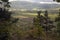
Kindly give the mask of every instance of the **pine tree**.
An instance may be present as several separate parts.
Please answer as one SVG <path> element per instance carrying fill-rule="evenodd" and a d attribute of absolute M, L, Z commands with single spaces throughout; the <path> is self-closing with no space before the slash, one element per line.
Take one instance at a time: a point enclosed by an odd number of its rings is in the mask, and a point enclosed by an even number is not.
<path fill-rule="evenodd" d="M 57 28 L 58 38 L 57 36 L 58 40 L 60 40 L 60 8 L 59 11 L 58 17 L 56 17 L 55 22 L 57 23 L 57 27 L 55 28 Z"/>
<path fill-rule="evenodd" d="M 41 19 L 43 19 L 43 16 L 41 15 L 41 11 L 38 11 L 37 13 L 37 17 L 34 18 L 33 21 L 35 28 L 37 28 L 37 34 L 36 32 L 37 36 L 37 40 L 42 40 L 43 37 L 45 37 L 44 31 L 43 30 L 45 29 L 43 29 L 41 24 L 43 23 Z"/>
<path fill-rule="evenodd" d="M 55 1 L 60 2 L 60 0 L 52 0 Z"/>
<path fill-rule="evenodd" d="M 12 26 L 10 25 L 14 23 L 19 19 L 12 19 L 11 15 L 12 13 L 11 11 L 10 13 L 8 9 L 10 6 L 8 1 L 10 0 L 0 0 L 3 2 L 1 4 L 5 7 L 0 8 L 0 40 L 8 40 L 10 35 L 9 34 L 9 28 Z M 4 5 L 2 4 L 5 3 Z"/>

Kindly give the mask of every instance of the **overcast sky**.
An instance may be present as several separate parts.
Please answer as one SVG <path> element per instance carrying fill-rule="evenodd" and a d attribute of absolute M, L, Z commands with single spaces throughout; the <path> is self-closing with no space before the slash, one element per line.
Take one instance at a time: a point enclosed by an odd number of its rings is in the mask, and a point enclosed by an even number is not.
<path fill-rule="evenodd" d="M 31 1 L 36 2 L 53 2 L 53 0 L 8 0 L 11 1 L 30 1 L 33 2 Z"/>
<path fill-rule="evenodd" d="M 45 4 L 45 3 L 50 4 L 54 4 L 52 3 L 57 4 L 55 3 L 59 4 L 60 4 L 60 3 L 55 2 L 52 0 L 8 0 L 11 1 L 24 1 L 33 2 Z"/>

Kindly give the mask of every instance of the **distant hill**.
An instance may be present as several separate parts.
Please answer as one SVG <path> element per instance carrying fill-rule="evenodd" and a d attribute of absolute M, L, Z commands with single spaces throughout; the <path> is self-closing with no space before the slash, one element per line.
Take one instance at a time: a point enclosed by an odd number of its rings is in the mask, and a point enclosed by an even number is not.
<path fill-rule="evenodd" d="M 34 8 L 41 9 L 47 9 L 56 8 L 60 8 L 60 4 L 43 4 L 30 2 L 24 1 L 12 1 L 10 5 L 11 5 L 12 8 L 21 9 L 26 9 L 30 10 Z"/>

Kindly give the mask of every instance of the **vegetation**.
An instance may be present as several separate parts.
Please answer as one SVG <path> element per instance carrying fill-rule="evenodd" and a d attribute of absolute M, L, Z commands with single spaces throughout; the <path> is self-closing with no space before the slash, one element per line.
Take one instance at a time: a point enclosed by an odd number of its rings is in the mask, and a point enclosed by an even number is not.
<path fill-rule="evenodd" d="M 4 5 L 4 8 L 0 8 L 1 10 L 0 10 L 0 40 L 60 40 L 60 12 L 59 12 L 59 14 L 57 15 L 57 14 L 53 14 L 52 13 L 50 15 L 47 10 L 42 14 L 42 11 L 38 11 L 37 14 L 36 13 L 32 13 L 32 12 L 31 13 L 28 13 L 26 12 L 26 13 L 22 13 L 22 12 L 14 13 L 13 15 L 12 12 L 8 11 L 8 9 L 5 9 L 10 7 L 8 0 L 0 0 L 4 2 L 8 3 Z M 15 18 L 19 18 L 19 22 L 18 19 Z M 16 17 L 14 18 L 14 17 Z M 2 9 L 3 9 L 3 10 Z M 60 10 L 59 10 L 60 11 Z M 13 17 L 12 17 L 13 16 Z M 18 22 L 17 21 L 18 21 Z M 57 29 L 57 30 L 56 30 Z"/>
<path fill-rule="evenodd" d="M 14 23 L 15 23 L 17 20 L 15 22 L 14 21 L 14 20 L 15 19 L 11 20 L 12 17 L 11 16 L 12 12 L 9 12 L 8 8 L 7 10 L 6 7 L 9 8 L 7 7 L 11 5 L 8 4 L 8 1 L 9 0 L 1 0 L 3 4 L 4 3 L 7 3 L 7 4 L 4 5 L 2 4 L 4 7 L 0 8 L 0 40 L 9 40 L 10 36 L 10 31 L 9 33 L 10 29 L 12 23 L 13 25 L 13 21 Z"/>
<path fill-rule="evenodd" d="M 59 9 L 59 13 L 58 18 L 57 16 L 55 20 L 57 24 L 57 30 L 58 40 L 60 40 L 60 11 Z"/>
<path fill-rule="evenodd" d="M 0 1 L 6 2 L 10 1 L 8 0 L 2 0 Z"/>
<path fill-rule="evenodd" d="M 60 0 L 57 0 L 57 2 L 60 2 Z"/>
<path fill-rule="evenodd" d="M 60 2 L 60 0 L 52 0 L 55 1 Z"/>
<path fill-rule="evenodd" d="M 41 35 L 45 35 L 46 40 L 52 40 L 53 39 L 54 40 L 54 38 L 51 36 L 52 35 L 53 32 L 55 33 L 54 31 L 55 29 L 52 28 L 56 28 L 56 26 L 54 25 L 54 21 L 51 20 L 51 19 L 49 18 L 48 13 L 46 10 L 44 15 L 41 15 L 41 11 L 38 11 L 38 15 L 37 18 L 34 18 L 33 22 L 37 29 L 38 28 L 39 33 L 42 33 Z M 47 37 L 47 36 L 50 36 L 50 37 Z M 37 25 L 39 25 L 39 27 Z M 53 34 L 53 36 L 55 35 Z M 52 37 L 52 39 L 50 37 Z M 50 38 L 50 39 L 47 38 Z M 44 32 L 42 33 L 42 32 Z M 43 34 L 43 33 L 45 33 Z M 52 34 L 50 35 L 50 34 Z M 41 29 L 42 29 L 42 30 Z M 52 29 L 53 29 L 53 30 Z M 39 35 L 39 34 L 38 34 Z M 40 36 L 41 37 L 41 36 Z M 44 37 L 44 36 L 43 36 Z M 56 36 L 55 37 L 56 37 Z M 41 40 L 42 40 L 42 39 Z M 44 39 L 45 40 L 45 39 Z M 55 40 L 56 40 L 56 39 Z"/>

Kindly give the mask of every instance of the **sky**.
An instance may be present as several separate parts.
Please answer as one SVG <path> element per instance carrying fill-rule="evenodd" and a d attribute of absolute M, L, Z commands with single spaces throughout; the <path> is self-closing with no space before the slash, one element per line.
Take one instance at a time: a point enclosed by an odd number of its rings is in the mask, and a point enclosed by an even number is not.
<path fill-rule="evenodd" d="M 43 3 L 47 4 L 45 3 L 50 4 L 54 4 L 52 3 L 56 4 L 58 2 L 54 2 L 53 0 L 8 0 L 11 1 L 24 1 L 33 2 L 45 4 Z M 60 4 L 59 2 L 58 4 Z"/>
<path fill-rule="evenodd" d="M 8 0 L 11 1 L 26 1 L 37 2 L 53 2 L 53 0 Z"/>

